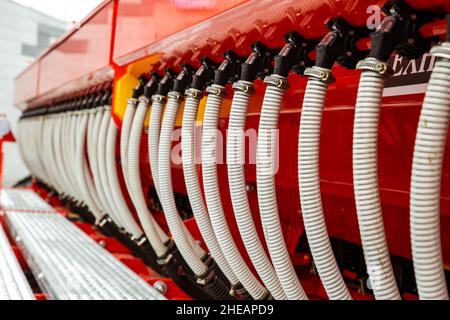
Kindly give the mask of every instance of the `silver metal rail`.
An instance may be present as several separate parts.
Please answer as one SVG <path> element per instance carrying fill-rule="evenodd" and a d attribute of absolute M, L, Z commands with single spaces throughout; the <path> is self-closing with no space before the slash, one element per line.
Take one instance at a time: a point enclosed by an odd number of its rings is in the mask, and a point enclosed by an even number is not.
<path fill-rule="evenodd" d="M 0 208 L 7 210 L 35 211 L 48 211 L 52 212 L 55 210 L 37 194 L 31 190 L 25 189 L 2 189 L 0 192 Z"/>
<path fill-rule="evenodd" d="M 16 242 L 20 245 L 27 261 L 42 290 L 50 299 L 61 300 L 162 300 L 166 298 L 139 277 L 132 271 L 73 224 L 60 214 L 54 213 L 39 213 L 7 211 L 5 215 L 10 229 Z"/>
<path fill-rule="evenodd" d="M 35 299 L 31 288 L 19 264 L 3 229 L 0 224 L 0 300 L 33 300 Z"/>

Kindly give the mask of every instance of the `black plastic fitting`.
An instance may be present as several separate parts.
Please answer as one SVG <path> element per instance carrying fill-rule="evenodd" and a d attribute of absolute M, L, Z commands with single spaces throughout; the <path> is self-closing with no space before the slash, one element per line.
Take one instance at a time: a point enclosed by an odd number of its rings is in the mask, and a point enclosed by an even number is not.
<path fill-rule="evenodd" d="M 364 27 L 354 27 L 341 18 L 336 18 L 328 22 L 327 27 L 331 30 L 321 41 L 316 47 L 316 61 L 315 66 L 327 69 L 331 69 L 335 62 L 349 69 L 355 69 L 358 61 L 364 58 L 369 54 L 369 50 L 360 51 L 356 46 L 357 41 L 368 36 L 370 32 L 368 28 Z"/>
<path fill-rule="evenodd" d="M 267 48 L 266 46 L 259 42 L 252 45 L 252 52 L 245 62 L 242 65 L 242 69 L 241 73 L 240 80 L 251 82 L 259 78 L 262 79 L 273 71 L 273 64 L 272 62 L 276 53 L 275 54 L 275 50 Z"/>
<path fill-rule="evenodd" d="M 208 58 L 204 58 L 203 60 L 202 58 L 202 64 L 200 68 L 196 71 L 192 78 L 192 88 L 198 90 L 203 91 L 207 85 L 208 86 L 211 83 L 214 78 L 214 71 L 216 70 L 217 66 L 213 61 Z"/>
<path fill-rule="evenodd" d="M 167 69 L 166 73 L 162 79 L 159 82 L 157 90 L 157 94 L 161 95 L 162 96 L 167 96 L 168 92 L 172 88 L 174 79 L 176 77 L 176 73 L 171 69 Z"/>
<path fill-rule="evenodd" d="M 133 98 L 137 99 L 138 98 L 143 94 L 145 85 L 148 81 L 148 80 L 145 75 L 141 75 L 138 80 L 140 80 L 139 81 L 138 85 L 133 89 L 132 99 Z"/>
<path fill-rule="evenodd" d="M 172 91 L 179 93 L 180 95 L 184 95 L 185 91 L 191 83 L 192 81 L 192 75 L 193 69 L 190 65 L 186 64 L 184 64 L 181 71 L 174 80 L 173 87 Z"/>
<path fill-rule="evenodd" d="M 430 50 L 432 42 L 438 40 L 438 37 L 423 38 L 419 31 L 420 27 L 424 24 L 432 21 L 436 18 L 436 14 L 424 11 L 419 11 L 412 8 L 403 1 L 390 1 L 382 9 L 387 16 L 382 22 L 376 31 L 371 34 L 372 45 L 370 52 L 370 56 L 386 63 L 394 51 L 401 55 L 411 59 L 416 59 Z"/>
<path fill-rule="evenodd" d="M 161 78 L 157 73 L 153 72 L 150 75 L 150 79 L 146 84 L 144 88 L 143 95 L 148 98 L 150 99 L 156 92 L 158 88 L 158 82 Z"/>
<path fill-rule="evenodd" d="M 241 65 L 244 59 L 232 51 L 227 51 L 224 55 L 225 59 L 220 65 L 215 72 L 214 84 L 224 86 L 229 83 L 233 82 L 239 79 L 239 77 L 241 70 Z"/>
<path fill-rule="evenodd" d="M 213 274 L 211 280 L 207 281 L 205 285 L 205 287 L 206 291 L 210 294 L 213 299 L 218 300 L 224 300 L 229 301 L 234 299 L 230 294 L 230 290 L 228 286 L 222 282 L 222 280 L 218 277 L 214 275 Z"/>
<path fill-rule="evenodd" d="M 290 71 L 293 70 L 302 76 L 306 68 L 313 66 L 314 62 L 307 56 L 314 48 L 317 43 L 317 40 L 308 40 L 303 38 L 296 32 L 290 32 L 285 36 L 286 44 L 275 58 L 274 74 L 285 77 L 287 77 Z"/>

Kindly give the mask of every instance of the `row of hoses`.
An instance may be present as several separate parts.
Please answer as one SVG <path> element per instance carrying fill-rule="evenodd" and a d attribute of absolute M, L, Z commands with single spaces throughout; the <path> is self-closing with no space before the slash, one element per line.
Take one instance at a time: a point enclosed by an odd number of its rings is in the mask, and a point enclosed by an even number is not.
<path fill-rule="evenodd" d="M 18 140 L 22 156 L 30 172 L 55 190 L 59 191 L 62 198 L 68 197 L 80 206 L 87 206 L 94 217 L 97 224 L 101 224 L 109 217 L 118 227 L 128 231 L 132 237 L 138 238 L 142 237 L 142 232 L 127 206 L 120 185 L 115 158 L 118 130 L 112 119 L 109 105 L 103 101 L 100 105 L 89 109 L 66 111 L 56 113 L 44 112 L 40 115 L 31 117 L 23 117 L 19 122 L 19 133 Z M 59 109 L 57 105 L 53 110 Z M 78 99 L 78 103 L 83 100 Z"/>
<path fill-rule="evenodd" d="M 210 66 L 205 63 L 194 75 L 190 89 L 187 82 L 174 84 L 170 93 L 154 95 L 150 110 L 149 137 L 149 153 L 152 176 L 173 238 L 188 266 L 198 277 L 207 270 L 201 251 L 183 226 L 174 201 L 170 169 L 171 137 L 183 94 L 187 96 L 183 113 L 182 132 L 182 159 L 187 192 L 197 225 L 213 258 L 230 284 L 243 286 L 252 299 L 303 299 L 307 298 L 288 255 L 281 228 L 276 200 L 274 172 L 277 127 L 283 93 L 288 88 L 287 75 L 297 62 L 307 44 L 293 37 L 275 60 L 274 73 L 265 79 L 267 86 L 261 112 L 257 150 L 257 186 L 260 215 L 269 256 L 265 252 L 257 233 L 246 194 L 243 160 L 244 155 L 243 144 L 246 112 L 257 76 L 255 70 L 261 54 L 257 49 L 243 66 L 241 77 L 233 86 L 235 90 L 230 111 L 227 145 L 228 180 L 235 218 L 249 258 L 259 277 L 254 275 L 239 252 L 226 220 L 219 187 L 216 158 L 216 145 L 219 114 L 225 92 L 225 86 L 233 76 L 234 64 L 241 64 L 229 55 L 217 69 L 212 84 L 205 89 L 207 93 L 201 145 L 201 157 L 204 199 L 201 190 L 196 163 L 195 142 L 197 112 L 206 84 L 202 76 Z M 425 100 L 416 143 L 411 190 L 411 227 L 414 263 L 420 298 L 446 298 L 447 293 L 442 265 L 442 256 L 439 239 L 439 203 L 440 171 L 448 121 L 448 45 L 444 43 L 432 51 L 438 58 Z M 395 45 L 382 43 L 374 45 L 368 57 L 357 64 L 362 71 L 356 106 L 353 143 L 354 185 L 358 220 L 364 253 L 371 286 L 377 299 L 400 299 L 387 245 L 378 190 L 377 151 L 378 122 L 384 81 L 389 72 L 386 61 L 395 49 Z M 333 80 L 331 68 L 353 39 L 354 33 L 336 26 L 317 47 L 316 65 L 305 70 L 304 75 L 309 77 L 304 98 L 300 123 L 298 154 L 299 187 L 303 220 L 315 265 L 330 299 L 351 299 L 333 253 L 328 235 L 322 208 L 318 166 L 321 120 L 327 88 Z M 378 33 L 399 33 L 395 27 L 401 20 L 394 14 L 384 22 L 391 27 L 381 28 Z M 135 121 L 139 122 L 141 132 L 145 110 Z M 167 95 L 167 102 L 161 127 L 162 108 Z M 184 69 L 179 79 L 186 80 L 188 71 Z M 431 170 L 428 162 L 430 153 L 434 156 Z M 148 107 L 149 99 L 142 103 Z M 130 104 L 127 109 L 133 110 Z"/>

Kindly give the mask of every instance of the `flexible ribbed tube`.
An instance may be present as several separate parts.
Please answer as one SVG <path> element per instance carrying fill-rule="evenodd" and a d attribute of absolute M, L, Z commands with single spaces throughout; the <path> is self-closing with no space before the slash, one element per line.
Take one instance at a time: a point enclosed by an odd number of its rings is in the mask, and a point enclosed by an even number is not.
<path fill-rule="evenodd" d="M 87 148 L 87 161 L 90 163 L 86 163 L 86 167 L 89 168 L 89 174 L 86 174 L 86 180 L 92 195 L 94 201 L 97 207 L 101 210 L 102 204 L 95 186 L 91 172 L 90 165 L 93 160 L 91 155 L 92 153 L 91 148 L 91 144 L 95 119 L 97 113 L 96 109 L 90 109 L 88 115 L 88 120 L 86 140 Z"/>
<path fill-rule="evenodd" d="M 231 269 L 222 252 L 215 236 L 203 199 L 198 177 L 197 170 L 195 152 L 195 134 L 197 110 L 199 105 L 200 100 L 192 97 L 188 96 L 184 107 L 181 140 L 183 171 L 187 192 L 193 213 L 200 232 L 212 256 L 215 260 L 219 267 L 233 286 L 239 281 Z"/>
<path fill-rule="evenodd" d="M 153 100 L 150 116 L 149 122 L 148 133 L 148 146 L 149 160 L 152 177 L 155 189 L 159 199 L 161 199 L 159 187 L 158 159 L 159 153 L 159 141 L 161 125 L 162 110 L 164 105 L 165 97 L 159 95 L 155 95 L 152 100 Z M 191 235 L 186 228 L 180 217 L 178 215 L 178 221 L 182 224 L 183 230 L 191 246 L 195 250 L 197 257 L 203 258 L 206 254 L 203 250 L 194 240 Z"/>
<path fill-rule="evenodd" d="M 193 249 L 186 236 L 182 223 L 180 223 L 178 211 L 176 207 L 173 191 L 171 172 L 171 153 L 172 141 L 171 139 L 176 117 L 180 104 L 179 100 L 169 96 L 161 128 L 158 152 L 158 164 L 160 199 L 164 211 L 165 217 L 173 238 L 180 252 L 192 271 L 198 276 L 204 276 L 208 270 L 207 266 L 202 262 Z"/>
<path fill-rule="evenodd" d="M 221 198 L 218 181 L 216 157 L 217 152 L 216 147 L 216 143 L 219 114 L 223 97 L 213 94 L 209 94 L 207 98 L 203 123 L 202 148 L 202 167 L 203 183 L 206 201 L 212 225 L 221 249 L 230 266 L 242 285 L 254 299 L 264 299 L 267 295 L 267 291 L 253 274 L 246 264 L 237 247 L 228 226 L 222 206 Z M 225 90 L 222 86 L 214 85 L 212 87 L 221 91 Z"/>
<path fill-rule="evenodd" d="M 128 178 L 128 149 L 129 139 L 131 128 L 136 110 L 137 99 L 129 98 L 127 104 L 122 122 L 120 141 L 120 155 L 122 171 L 125 183 L 128 189 L 130 189 Z"/>
<path fill-rule="evenodd" d="M 270 292 L 274 299 L 287 299 L 283 290 L 270 260 L 266 254 L 258 235 L 253 219 L 247 196 L 244 167 L 245 157 L 245 135 L 244 135 L 247 110 L 251 94 L 236 90 L 233 97 L 229 119 L 227 145 L 227 161 L 228 177 L 231 199 L 237 224 L 244 244 L 251 260 L 262 281 Z M 238 81 L 241 83 L 252 87 L 252 83 L 244 81 Z"/>
<path fill-rule="evenodd" d="M 279 278 L 288 300 L 307 299 L 306 295 L 295 272 L 284 240 L 280 222 L 277 203 L 275 183 L 275 152 L 277 140 L 277 129 L 281 103 L 283 97 L 284 89 L 272 85 L 268 85 L 265 93 L 261 111 L 258 135 L 256 169 L 257 167 L 257 189 L 260 214 L 267 246 L 276 272 Z M 286 80 L 284 78 L 273 74 L 272 77 L 278 77 L 282 80 Z"/>
<path fill-rule="evenodd" d="M 76 163 L 77 165 L 76 169 L 77 175 L 81 189 L 82 193 L 89 208 L 95 217 L 97 223 L 102 217 L 100 209 L 96 205 L 94 201 L 91 196 L 90 192 L 87 185 L 87 178 L 85 174 L 85 165 L 84 161 L 85 153 L 85 143 L 87 128 L 88 118 L 86 112 L 84 112 L 79 125 L 79 129 L 77 139 Z"/>
<path fill-rule="evenodd" d="M 91 148 L 87 151 L 91 154 L 90 161 L 90 166 L 92 174 L 95 187 L 98 195 L 101 202 L 101 208 L 105 215 L 110 212 L 108 204 L 107 205 L 108 200 L 106 196 L 102 187 L 99 175 L 98 157 L 99 139 L 103 122 L 104 107 L 99 107 L 101 108 L 96 109 L 97 112 L 95 116 L 94 123 L 93 133 L 91 137 L 92 139 L 89 144 Z"/>
<path fill-rule="evenodd" d="M 140 221 L 144 231 L 151 245 L 159 257 L 163 256 L 167 252 L 167 248 L 164 243 L 165 242 L 159 235 L 156 229 L 156 223 L 147 206 L 142 189 L 142 186 L 139 166 L 140 144 L 144 121 L 148 108 L 147 103 L 141 103 L 134 114 L 134 118 L 132 126 L 130 128 L 130 133 L 129 135 L 127 163 L 123 163 L 123 166 L 127 168 L 126 170 L 128 177 L 130 195 L 137 212 Z"/>
<path fill-rule="evenodd" d="M 104 110 L 98 137 L 98 144 L 96 149 L 97 153 L 97 159 L 98 177 L 101 189 L 105 197 L 106 202 L 105 203 L 107 211 L 112 220 L 114 221 L 117 226 L 123 228 L 124 225 L 114 206 L 114 202 L 111 200 L 112 196 L 109 189 L 106 167 L 106 141 L 108 128 L 110 123 L 111 116 L 110 107 L 108 106 L 103 107 Z"/>
<path fill-rule="evenodd" d="M 360 233 L 367 269 L 374 294 L 376 299 L 401 299 L 396 283 L 391 263 L 386 239 L 379 195 L 377 157 L 378 130 L 380 109 L 385 77 L 376 72 L 369 70 L 363 70 L 359 85 L 355 111 L 353 138 L 353 172 L 354 190 L 358 221 Z"/>
<path fill-rule="evenodd" d="M 153 183 L 157 192 L 159 198 L 160 196 L 159 187 L 158 162 L 158 158 L 159 138 L 160 134 L 161 122 L 162 110 L 164 106 L 162 96 L 161 99 L 154 98 L 153 101 L 150 115 L 148 131 L 148 144 L 149 160 L 151 172 Z"/>
<path fill-rule="evenodd" d="M 314 262 L 325 289 L 330 299 L 335 300 L 351 299 L 351 297 L 336 262 L 329 238 L 325 222 L 321 198 L 319 170 L 319 155 L 320 133 L 322 116 L 325 98 L 328 86 L 326 83 L 315 78 L 309 78 L 306 88 L 301 114 L 298 149 L 298 176 L 302 214 L 306 233 L 309 245 Z"/>
<path fill-rule="evenodd" d="M 113 119 L 111 117 L 107 136 L 106 147 L 106 166 L 108 178 L 108 182 L 110 186 L 113 200 L 118 210 L 118 212 L 122 217 L 126 230 L 132 234 L 135 239 L 142 238 L 143 232 L 136 222 L 126 202 L 121 188 L 117 171 L 116 156 L 116 142 L 118 133 L 118 129 Z"/>
<path fill-rule="evenodd" d="M 443 158 L 450 117 L 450 43 L 444 43 L 441 48 L 436 48 L 431 51 L 437 58 L 427 89 L 419 120 L 414 150 L 411 181 L 410 208 L 410 220 L 412 252 L 416 282 L 420 299 L 445 300 L 449 298 L 443 266 L 442 252 L 440 234 L 440 196 Z"/>

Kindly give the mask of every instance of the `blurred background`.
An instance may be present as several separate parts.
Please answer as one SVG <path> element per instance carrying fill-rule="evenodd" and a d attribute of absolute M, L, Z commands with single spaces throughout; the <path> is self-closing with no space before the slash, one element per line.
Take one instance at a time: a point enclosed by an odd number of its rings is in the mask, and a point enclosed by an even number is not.
<path fill-rule="evenodd" d="M 69 0 L 0 0 L 0 114 L 5 114 L 12 127 L 13 134 L 15 134 L 15 124 L 21 112 L 13 106 L 14 78 L 23 70 L 51 44 L 69 29 L 76 28 L 80 21 L 102 2 L 102 0 L 81 0 L 77 1 Z M 4 163 L 3 182 L 4 186 L 10 186 L 28 175 L 28 171 L 22 161 L 16 143 L 4 143 L 3 149 L 4 153 L 3 159 Z"/>

